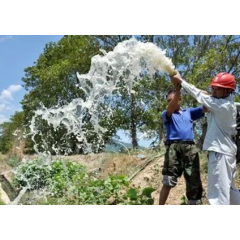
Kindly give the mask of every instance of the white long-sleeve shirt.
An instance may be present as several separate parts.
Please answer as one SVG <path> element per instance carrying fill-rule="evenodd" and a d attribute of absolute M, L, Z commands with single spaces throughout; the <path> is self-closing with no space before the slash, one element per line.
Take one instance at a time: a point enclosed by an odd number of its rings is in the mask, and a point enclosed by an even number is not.
<path fill-rule="evenodd" d="M 236 134 L 236 117 L 237 111 L 232 96 L 222 99 L 218 99 L 211 96 L 205 94 L 199 89 L 183 80 L 181 85 L 187 92 L 189 94 L 199 102 L 209 109 L 207 116 L 207 121 L 208 123 L 206 136 L 204 140 L 203 149 L 204 150 L 217 152 L 235 157 L 237 149 L 235 144 L 233 140 L 232 141 L 232 136 Z"/>

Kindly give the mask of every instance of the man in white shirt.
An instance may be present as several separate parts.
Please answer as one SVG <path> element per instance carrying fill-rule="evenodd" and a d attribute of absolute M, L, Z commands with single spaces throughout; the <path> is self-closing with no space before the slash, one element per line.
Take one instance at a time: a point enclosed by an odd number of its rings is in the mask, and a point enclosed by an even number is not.
<path fill-rule="evenodd" d="M 236 115 L 237 111 L 233 100 L 232 93 L 234 93 L 236 86 L 236 82 L 233 75 L 224 72 L 216 75 L 211 82 L 212 91 L 212 95 L 207 95 L 201 90 L 183 80 L 179 74 L 172 75 L 171 79 L 174 84 L 179 84 L 195 99 L 209 110 L 207 117 L 208 125 L 206 136 L 204 140 L 203 149 L 208 151 L 208 200 L 211 205 L 240 205 L 240 195 L 238 190 L 235 186 L 234 178 L 236 174 L 236 145 L 232 137 L 236 134 Z"/>

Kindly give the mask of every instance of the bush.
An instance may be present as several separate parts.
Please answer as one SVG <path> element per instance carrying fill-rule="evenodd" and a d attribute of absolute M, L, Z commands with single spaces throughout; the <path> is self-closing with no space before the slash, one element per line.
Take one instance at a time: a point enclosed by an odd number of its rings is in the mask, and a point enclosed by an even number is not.
<path fill-rule="evenodd" d="M 44 191 L 44 197 L 48 201 L 37 203 L 44 204 L 76 204 L 81 205 L 88 204 L 92 205 L 121 204 L 153 204 L 153 200 L 150 194 L 155 190 L 152 188 L 147 188 L 143 189 L 137 188 L 129 188 L 129 182 L 126 176 L 115 176 L 113 175 L 109 176 L 105 179 L 97 179 L 87 173 L 86 167 L 82 165 L 68 161 L 59 160 L 55 160 L 47 164 L 39 160 L 32 160 L 22 164 L 15 170 L 14 184 L 19 188 L 27 187 L 28 191 L 38 190 L 43 193 Z M 31 204 L 35 203 L 31 198 Z"/>

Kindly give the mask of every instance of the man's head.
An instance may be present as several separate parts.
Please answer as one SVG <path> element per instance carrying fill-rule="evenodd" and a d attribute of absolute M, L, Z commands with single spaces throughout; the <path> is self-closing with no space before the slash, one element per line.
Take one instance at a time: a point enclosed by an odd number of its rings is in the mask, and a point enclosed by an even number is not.
<path fill-rule="evenodd" d="M 168 106 L 173 99 L 176 93 L 176 90 L 174 89 L 170 89 L 172 90 L 169 90 L 166 96 L 167 102 L 167 104 Z M 178 103 L 178 104 L 175 110 L 175 111 L 180 109 L 181 99 L 180 97 Z"/>
<path fill-rule="evenodd" d="M 236 85 L 235 77 L 232 75 L 228 73 L 224 72 L 217 74 L 213 79 L 211 83 L 212 91 L 212 96 L 216 98 L 225 98 L 235 91 Z"/>

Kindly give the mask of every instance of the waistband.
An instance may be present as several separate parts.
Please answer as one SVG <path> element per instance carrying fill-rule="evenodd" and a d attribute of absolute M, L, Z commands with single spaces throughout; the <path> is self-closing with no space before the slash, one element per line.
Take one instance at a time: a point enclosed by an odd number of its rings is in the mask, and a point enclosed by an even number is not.
<path fill-rule="evenodd" d="M 174 143 L 179 144 L 195 144 L 193 140 L 166 140 L 165 143 L 165 145 L 170 145 Z"/>

